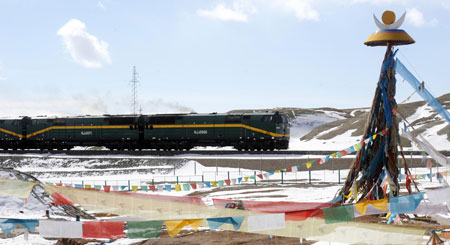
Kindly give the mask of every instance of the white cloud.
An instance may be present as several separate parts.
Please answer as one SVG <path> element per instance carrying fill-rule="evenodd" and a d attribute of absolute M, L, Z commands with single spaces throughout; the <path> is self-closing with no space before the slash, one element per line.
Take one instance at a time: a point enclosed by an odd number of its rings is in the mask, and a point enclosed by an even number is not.
<path fill-rule="evenodd" d="M 388 5 L 392 4 L 403 5 L 408 4 L 406 3 L 410 1 L 408 0 L 351 0 L 352 3 L 367 3 L 375 5 Z"/>
<path fill-rule="evenodd" d="M 298 20 L 300 21 L 307 20 L 319 21 L 319 12 L 315 9 L 313 7 L 311 3 L 313 1 L 309 0 L 268 0 L 270 1 L 265 1 L 275 7 L 288 12 L 293 12 Z"/>
<path fill-rule="evenodd" d="M 247 22 L 247 15 L 243 13 L 233 9 L 227 8 L 222 4 L 218 4 L 213 10 L 197 10 L 197 15 L 204 17 L 221 20 L 224 21 L 232 21 L 243 22 Z"/>
<path fill-rule="evenodd" d="M 70 54 L 75 61 L 80 64 L 88 68 L 97 68 L 101 67 L 105 63 L 111 63 L 111 59 L 108 50 L 108 43 L 102 40 L 100 40 L 95 36 L 87 32 L 85 23 L 84 23 L 76 19 L 72 19 L 63 26 L 58 30 L 57 35 L 62 36 L 66 49 Z"/>
<path fill-rule="evenodd" d="M 438 20 L 435 18 L 429 21 L 425 21 L 427 20 L 425 19 L 422 12 L 415 8 L 411 8 L 406 10 L 406 21 L 411 24 L 417 27 L 422 27 L 426 25 L 428 25 L 433 26 L 438 24 Z"/>
<path fill-rule="evenodd" d="M 97 7 L 101 9 L 105 9 L 105 7 L 101 1 L 100 0 L 97 4 Z"/>

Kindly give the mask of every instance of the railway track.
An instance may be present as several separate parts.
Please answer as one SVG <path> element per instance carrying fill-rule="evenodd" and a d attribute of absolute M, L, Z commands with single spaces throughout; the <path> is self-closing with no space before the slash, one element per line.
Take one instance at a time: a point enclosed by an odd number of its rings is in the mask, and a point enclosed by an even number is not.
<path fill-rule="evenodd" d="M 154 150 L 130 151 L 122 151 L 100 150 L 54 150 L 50 151 L 46 150 L 21 150 L 11 151 L 1 150 L 0 154 L 62 154 L 74 156 L 97 155 L 118 155 L 141 156 L 173 156 L 190 154 L 191 155 L 329 155 L 337 151 L 291 151 L 287 150 L 269 151 L 248 151 L 226 150 L 202 150 L 180 151 L 158 151 Z M 404 152 L 405 156 L 414 155 L 421 155 L 421 151 L 408 151 Z M 450 156 L 450 151 L 442 151 L 440 152 L 446 156 Z M 355 156 L 355 153 L 350 154 Z"/>

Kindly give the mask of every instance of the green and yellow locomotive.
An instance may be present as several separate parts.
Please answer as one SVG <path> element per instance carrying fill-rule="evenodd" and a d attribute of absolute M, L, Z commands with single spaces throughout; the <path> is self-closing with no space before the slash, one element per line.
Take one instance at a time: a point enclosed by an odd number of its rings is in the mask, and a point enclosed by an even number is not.
<path fill-rule="evenodd" d="M 0 148 L 9 150 L 26 149 L 39 149 L 57 150 L 70 149 L 76 146 L 103 146 L 112 150 L 156 149 L 161 150 L 188 150 L 197 146 L 231 146 L 239 150 L 264 150 L 287 149 L 289 142 L 289 124 L 285 116 L 277 112 L 259 113 L 223 114 L 212 113 L 208 114 L 167 114 L 145 115 L 114 115 L 46 118 L 38 117 L 34 118 L 26 117 L 18 119 L 6 119 L 0 120 Z"/>

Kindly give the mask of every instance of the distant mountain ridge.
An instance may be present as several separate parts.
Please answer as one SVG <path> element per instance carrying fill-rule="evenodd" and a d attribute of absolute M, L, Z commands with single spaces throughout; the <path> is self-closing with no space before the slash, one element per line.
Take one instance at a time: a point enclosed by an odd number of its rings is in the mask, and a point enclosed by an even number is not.
<path fill-rule="evenodd" d="M 328 147 L 334 148 L 333 144 L 338 149 L 347 143 L 350 144 L 354 141 L 359 141 L 362 137 L 370 108 L 353 108 L 349 109 L 319 108 L 306 109 L 300 108 L 274 108 L 272 109 L 244 110 L 236 110 L 230 111 L 231 113 L 254 112 L 279 111 L 287 115 L 291 124 L 291 148 L 310 149 Z M 415 135 L 421 134 L 439 150 L 450 150 L 450 127 L 448 123 L 435 112 L 423 101 L 419 101 L 399 104 L 398 108 L 400 112 L 414 129 L 408 128 Z M 450 108 L 450 92 L 437 98 L 437 99 L 448 111 Z M 401 138 L 403 147 L 411 147 L 410 142 L 406 138 Z M 399 129 L 404 127 L 403 121 L 399 118 Z"/>

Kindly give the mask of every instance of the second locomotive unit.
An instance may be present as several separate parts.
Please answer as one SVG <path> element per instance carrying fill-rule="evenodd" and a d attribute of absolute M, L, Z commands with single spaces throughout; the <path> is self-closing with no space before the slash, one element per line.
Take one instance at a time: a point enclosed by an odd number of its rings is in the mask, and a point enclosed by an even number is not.
<path fill-rule="evenodd" d="M 76 146 L 101 146 L 114 150 L 156 149 L 161 150 L 188 150 L 197 146 L 231 146 L 239 150 L 264 150 L 287 149 L 289 142 L 289 124 L 286 117 L 278 112 L 259 113 L 223 114 L 212 113 L 208 114 L 182 114 L 130 115 L 113 115 L 45 118 L 39 117 L 34 118 L 26 117 L 19 119 L 8 119 L 0 120 L 0 149 L 38 149 L 59 150 L 70 149 Z"/>

